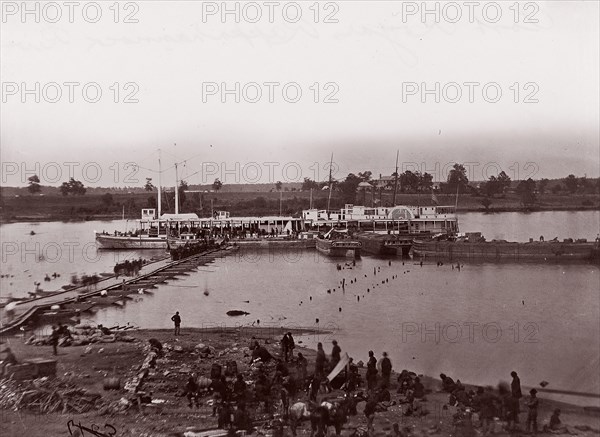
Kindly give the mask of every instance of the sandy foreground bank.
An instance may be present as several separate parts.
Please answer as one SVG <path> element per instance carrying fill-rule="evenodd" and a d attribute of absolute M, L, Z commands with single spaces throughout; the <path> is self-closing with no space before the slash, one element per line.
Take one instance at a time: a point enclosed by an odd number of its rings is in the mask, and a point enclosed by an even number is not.
<path fill-rule="evenodd" d="M 68 431 L 68 422 L 91 428 L 93 424 L 100 426 L 98 431 L 117 436 L 183 436 L 187 431 L 217 428 L 217 418 L 212 416 L 211 395 L 201 397 L 200 408 L 190 408 L 186 398 L 182 396 L 185 384 L 190 374 L 209 377 L 213 363 L 218 362 L 225 368 L 226 362 L 235 361 L 239 372 L 243 373 L 246 380 L 253 380 L 249 347 L 256 339 L 276 357 L 280 355 L 279 339 L 284 333 L 284 329 L 272 328 L 225 329 L 183 329 L 180 336 L 174 337 L 172 330 L 143 330 L 127 332 L 138 341 L 132 342 L 98 343 L 81 346 L 59 347 L 57 377 L 50 389 L 59 381 L 101 396 L 91 410 L 80 414 L 72 411 L 41 414 L 37 405 L 32 408 L 37 411 L 4 409 L 0 410 L 1 436 L 42 436 L 46 437 L 75 435 Z M 407 428 L 412 435 L 458 435 L 452 421 L 457 407 L 447 406 L 448 394 L 440 392 L 440 381 L 424 376 L 422 381 L 429 392 L 423 405 L 430 414 L 421 417 L 403 416 L 408 406 L 398 403 L 375 415 L 375 435 L 392 435 L 392 423 L 398 423 L 401 429 Z M 599 436 L 600 418 L 598 414 L 579 407 L 546 400 L 542 397 L 538 422 L 540 429 L 549 419 L 554 408 L 562 409 L 561 419 L 571 432 L 581 436 Z M 119 407 L 119 400 L 132 398 L 124 388 L 125 383 L 137 375 L 148 352 L 148 341 L 151 337 L 159 340 L 164 346 L 164 355 L 157 359 L 155 368 L 150 370 L 142 386 L 143 391 L 151 395 L 153 402 L 141 408 L 134 405 Z M 27 346 L 20 337 L 8 337 L 0 350 L 10 347 L 19 361 L 29 358 L 52 357 L 52 346 Z M 362 412 L 366 402 L 359 402 L 357 416 L 350 416 L 341 434 L 349 437 L 358 427 L 366 427 L 366 419 Z M 301 351 L 308 359 L 308 372 L 312 374 L 316 352 L 297 344 L 294 355 Z M 261 424 L 270 419 L 262 410 L 249 407 L 252 417 Z M 103 388 L 106 378 L 120 378 L 120 389 L 107 391 Z M 343 393 L 337 389 L 330 394 L 320 392 L 319 401 L 340 397 Z M 398 401 L 396 375 L 392 375 L 391 401 Z M 304 422 L 297 432 L 299 436 L 310 435 L 310 425 Z M 291 402 L 308 400 L 306 392 L 300 391 Z M 294 330 L 294 336 L 318 334 L 310 331 Z M 273 414 L 281 413 L 280 403 L 274 400 Z M 525 425 L 526 413 L 521 413 L 521 428 Z M 368 361 L 366 357 L 354 357 L 355 362 Z M 498 435 L 508 435 L 498 425 Z M 291 435 L 289 428 L 285 426 L 283 435 Z M 330 352 L 331 344 L 324 344 L 326 352 Z M 111 434 L 111 429 L 106 424 L 113 426 L 117 433 Z M 363 381 L 365 369 L 361 367 L 360 371 Z M 270 434 L 273 430 L 263 429 L 264 434 Z M 476 428 L 475 435 L 482 435 Z M 359 390 L 367 391 L 363 385 Z"/>

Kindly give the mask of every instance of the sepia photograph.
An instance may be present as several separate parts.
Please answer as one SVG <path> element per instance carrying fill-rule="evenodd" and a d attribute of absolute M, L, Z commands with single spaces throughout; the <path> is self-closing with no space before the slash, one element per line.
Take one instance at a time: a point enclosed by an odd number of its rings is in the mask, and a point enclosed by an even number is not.
<path fill-rule="evenodd" d="M 550 435 L 600 437 L 600 0 L 418 0 L 264 1 L 138 0 L 0 1 L 0 434 L 4 437 L 468 437 Z"/>

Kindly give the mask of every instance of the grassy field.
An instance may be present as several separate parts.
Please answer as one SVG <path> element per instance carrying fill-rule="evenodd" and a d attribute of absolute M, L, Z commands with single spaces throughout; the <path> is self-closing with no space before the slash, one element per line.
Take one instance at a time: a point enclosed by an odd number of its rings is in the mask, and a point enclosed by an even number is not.
<path fill-rule="evenodd" d="M 2 222 L 112 219 L 121 218 L 124 213 L 126 218 L 134 219 L 139 218 L 142 208 L 153 207 L 154 196 L 148 193 L 134 193 L 132 194 L 113 194 L 110 204 L 100 195 L 68 196 L 4 196 L 0 198 L 0 218 Z M 308 209 L 310 204 L 310 191 L 290 191 L 286 192 L 238 192 L 188 193 L 185 201 L 180 208 L 180 212 L 194 212 L 201 216 L 209 216 L 211 211 L 228 210 L 233 216 L 252 215 L 277 215 L 281 214 L 300 216 L 302 209 Z M 537 204 L 529 210 L 600 210 L 600 196 L 593 194 L 539 194 Z M 491 198 L 490 212 L 513 211 L 520 211 L 524 209 L 519 196 L 515 194 L 508 194 L 503 197 Z M 461 195 L 458 200 L 458 212 L 485 211 L 481 201 L 485 198 L 471 195 Z M 396 204 L 427 206 L 434 204 L 430 195 L 405 194 L 399 193 L 396 197 Z M 328 205 L 327 192 L 313 192 L 313 207 L 324 209 Z M 379 204 L 379 195 L 372 196 L 359 193 L 354 200 L 354 204 Z M 454 195 L 437 194 L 439 205 L 454 205 L 456 200 Z M 339 209 L 346 202 L 335 194 L 331 200 L 331 209 Z M 386 193 L 381 195 L 381 204 L 388 205 L 392 203 L 392 193 Z M 163 206 L 163 212 L 173 212 L 172 200 L 169 207 Z"/>

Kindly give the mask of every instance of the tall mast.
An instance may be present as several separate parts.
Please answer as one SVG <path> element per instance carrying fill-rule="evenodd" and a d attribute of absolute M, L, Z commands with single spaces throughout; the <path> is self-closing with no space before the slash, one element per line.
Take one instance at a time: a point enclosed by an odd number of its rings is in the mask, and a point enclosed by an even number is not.
<path fill-rule="evenodd" d="M 179 198 L 178 187 L 179 183 L 178 180 L 177 167 L 177 163 L 175 163 L 175 210 L 175 214 L 179 214 Z"/>
<path fill-rule="evenodd" d="M 330 204 L 332 189 L 332 170 L 333 152 L 331 155 L 330 167 L 329 178 L 328 187 L 329 193 L 328 197 L 327 210 L 328 218 L 329 216 Z"/>
<path fill-rule="evenodd" d="M 159 166 L 158 177 L 158 217 L 156 218 L 160 218 L 161 214 L 162 202 L 162 195 L 161 190 L 162 192 L 161 181 L 161 172 L 162 174 L 161 165 L 161 151 L 162 150 L 158 149 L 158 162 Z"/>
<path fill-rule="evenodd" d="M 396 204 L 397 185 L 398 181 L 398 164 L 399 150 L 397 150 L 396 164 L 395 171 L 395 181 L 394 186 L 393 199 L 392 206 L 395 206 Z"/>
<path fill-rule="evenodd" d="M 313 189 L 311 187 L 310 192 L 310 204 L 309 209 L 312 209 L 313 201 L 313 196 L 312 198 L 313 193 Z"/>

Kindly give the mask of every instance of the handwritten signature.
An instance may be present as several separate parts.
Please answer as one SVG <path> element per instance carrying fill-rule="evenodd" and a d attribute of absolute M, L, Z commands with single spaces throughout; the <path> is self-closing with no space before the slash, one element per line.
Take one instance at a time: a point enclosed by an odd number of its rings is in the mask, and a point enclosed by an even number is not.
<path fill-rule="evenodd" d="M 116 433 L 116 428 L 109 424 L 105 424 L 103 433 L 98 425 L 92 424 L 91 427 L 87 427 L 81 424 L 82 423 L 75 424 L 73 420 L 69 420 L 67 423 L 68 430 L 71 436 L 76 437 L 82 437 L 86 435 L 92 435 L 100 437 L 113 437 Z"/>

